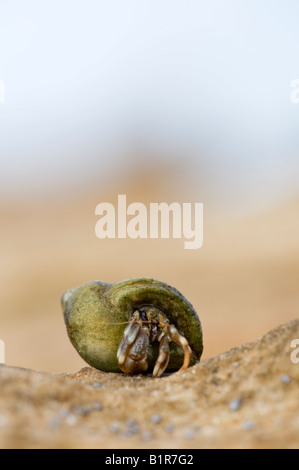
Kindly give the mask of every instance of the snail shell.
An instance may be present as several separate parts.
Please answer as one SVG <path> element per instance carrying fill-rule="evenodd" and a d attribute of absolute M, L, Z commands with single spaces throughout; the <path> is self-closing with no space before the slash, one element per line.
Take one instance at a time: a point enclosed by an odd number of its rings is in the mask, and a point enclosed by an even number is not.
<path fill-rule="evenodd" d="M 82 358 L 89 364 L 97 369 L 108 372 L 121 372 L 117 359 L 117 351 L 127 323 L 131 319 L 133 312 L 143 305 L 150 305 L 158 308 L 169 321 L 187 340 L 192 351 L 191 365 L 199 361 L 203 350 L 202 333 L 201 323 L 194 309 L 188 300 L 175 288 L 159 280 L 146 278 L 136 278 L 112 284 L 101 281 L 92 281 L 75 288 L 70 289 L 62 295 L 62 304 L 67 331 L 71 342 Z M 166 372 L 177 371 L 182 364 L 184 357 L 183 350 L 173 342 L 170 342 L 170 359 Z M 158 354 L 159 343 L 155 342 L 149 345 L 148 354 L 148 373 L 153 370 Z"/>

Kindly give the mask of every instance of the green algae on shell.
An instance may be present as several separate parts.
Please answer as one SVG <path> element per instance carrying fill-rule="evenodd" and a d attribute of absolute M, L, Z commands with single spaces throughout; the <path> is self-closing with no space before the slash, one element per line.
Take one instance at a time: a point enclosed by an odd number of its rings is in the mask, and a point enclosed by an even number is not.
<path fill-rule="evenodd" d="M 203 350 L 202 333 L 201 323 L 194 309 L 188 300 L 175 288 L 159 280 L 147 278 L 135 278 L 112 284 L 101 281 L 94 281 L 88 282 L 76 288 L 71 288 L 62 295 L 62 304 L 67 331 L 71 342 L 79 354 L 88 364 L 97 369 L 108 372 L 121 372 L 117 359 L 117 351 L 126 326 L 135 310 L 144 305 L 150 305 L 160 310 L 163 315 L 168 319 L 187 340 L 192 351 L 191 365 L 199 361 Z M 172 341 L 170 347 L 170 358 L 168 366 L 165 372 L 174 372 L 180 368 L 184 359 L 184 351 Z M 158 355 L 159 343 L 150 343 L 148 350 L 148 367 L 147 372 L 152 372 Z"/>

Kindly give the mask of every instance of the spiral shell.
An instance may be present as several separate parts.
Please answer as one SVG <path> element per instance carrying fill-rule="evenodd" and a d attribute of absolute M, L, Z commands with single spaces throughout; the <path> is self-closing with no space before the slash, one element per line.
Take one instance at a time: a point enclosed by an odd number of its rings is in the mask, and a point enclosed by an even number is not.
<path fill-rule="evenodd" d="M 187 340 L 192 351 L 191 365 L 199 361 L 203 350 L 202 333 L 201 323 L 194 309 L 187 299 L 175 288 L 159 280 L 147 278 L 135 278 L 112 284 L 101 281 L 92 281 L 75 288 L 70 289 L 62 295 L 62 304 L 67 331 L 71 342 L 82 358 L 89 364 L 97 369 L 108 372 L 121 372 L 117 359 L 117 351 L 127 323 L 131 319 L 133 312 L 143 305 L 150 305 L 158 308 L 169 321 Z M 172 372 L 178 370 L 182 363 L 184 354 L 181 348 L 172 342 L 170 346 L 170 359 L 166 372 Z M 151 343 L 148 350 L 148 372 L 152 371 L 158 355 L 158 343 Z"/>

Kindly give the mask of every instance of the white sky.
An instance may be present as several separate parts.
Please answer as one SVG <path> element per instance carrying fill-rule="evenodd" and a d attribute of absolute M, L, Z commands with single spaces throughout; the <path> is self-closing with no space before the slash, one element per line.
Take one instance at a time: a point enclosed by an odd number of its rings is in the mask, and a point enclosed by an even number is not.
<path fill-rule="evenodd" d="M 123 158 L 131 141 L 141 141 L 153 148 L 175 149 L 192 168 L 202 168 L 202 157 L 210 175 L 223 178 L 229 186 L 236 176 L 240 182 L 235 191 L 251 190 L 253 181 L 258 191 L 290 191 L 297 188 L 299 176 L 299 105 L 291 102 L 291 81 L 299 76 L 299 2 L 295 0 L 278 1 L 268 0 L 111 0 L 53 0 L 46 2 L 38 0 L 0 0 L 0 79 L 4 80 L 6 89 L 5 104 L 0 104 L 0 182 L 2 191 L 39 191 L 42 187 L 55 185 L 67 178 L 75 178 L 94 170 L 110 151 L 116 158 Z"/>

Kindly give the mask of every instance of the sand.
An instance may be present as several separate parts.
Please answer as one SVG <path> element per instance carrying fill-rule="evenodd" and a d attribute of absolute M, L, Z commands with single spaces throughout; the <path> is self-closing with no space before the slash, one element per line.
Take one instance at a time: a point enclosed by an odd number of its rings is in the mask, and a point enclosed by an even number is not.
<path fill-rule="evenodd" d="M 299 363 L 293 363 L 290 356 L 294 350 L 289 346 L 293 338 L 299 338 L 299 319 L 276 328 L 255 342 L 246 344 L 198 364 L 184 371 L 155 379 L 149 376 L 106 373 L 87 367 L 74 374 L 53 375 L 30 370 L 4 366 L 0 366 L 0 448 L 70 448 L 139 449 L 238 448 L 299 448 L 298 392 L 299 380 Z"/>

